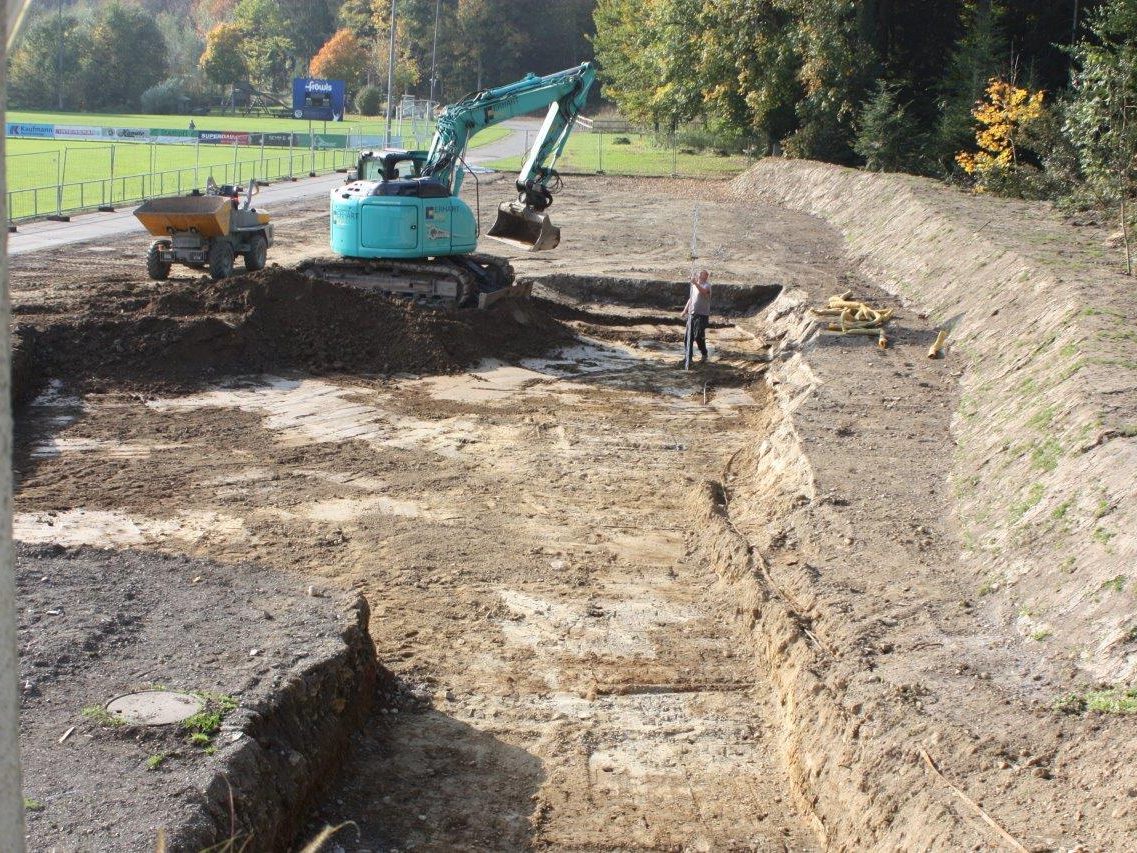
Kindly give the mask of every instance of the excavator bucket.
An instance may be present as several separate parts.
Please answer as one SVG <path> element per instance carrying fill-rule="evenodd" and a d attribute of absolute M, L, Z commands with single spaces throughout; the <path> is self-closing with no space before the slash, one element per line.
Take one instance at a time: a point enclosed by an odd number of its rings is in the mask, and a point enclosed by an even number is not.
<path fill-rule="evenodd" d="M 500 204 L 497 219 L 486 236 L 528 251 L 544 251 L 556 248 L 560 241 L 560 229 L 552 224 L 548 214 L 518 202 L 508 202 Z"/>

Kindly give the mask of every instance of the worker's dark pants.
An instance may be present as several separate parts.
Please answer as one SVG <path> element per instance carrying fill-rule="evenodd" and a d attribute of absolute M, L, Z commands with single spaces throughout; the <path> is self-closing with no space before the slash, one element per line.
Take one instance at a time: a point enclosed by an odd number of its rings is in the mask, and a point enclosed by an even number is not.
<path fill-rule="evenodd" d="M 686 355 L 687 359 L 693 358 L 694 346 L 697 345 L 704 359 L 707 357 L 707 349 L 705 339 L 705 335 L 709 320 L 709 315 L 692 314 L 690 318 L 690 330 L 686 344 Z"/>

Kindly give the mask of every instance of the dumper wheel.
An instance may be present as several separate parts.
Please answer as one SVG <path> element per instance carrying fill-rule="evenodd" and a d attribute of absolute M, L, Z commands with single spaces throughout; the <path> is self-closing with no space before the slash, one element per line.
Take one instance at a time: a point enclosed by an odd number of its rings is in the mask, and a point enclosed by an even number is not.
<path fill-rule="evenodd" d="M 223 239 L 216 239 L 211 242 L 208 254 L 209 269 L 211 277 L 215 281 L 229 277 L 233 273 L 234 261 L 234 251 L 231 243 Z"/>
<path fill-rule="evenodd" d="M 151 280 L 163 281 L 168 279 L 172 264 L 162 261 L 160 254 L 161 250 L 170 248 L 171 242 L 164 240 L 154 240 L 148 250 L 146 259 L 147 272 Z"/>
<path fill-rule="evenodd" d="M 245 269 L 249 272 L 263 270 L 267 264 L 267 255 L 268 243 L 266 238 L 262 234 L 258 234 L 250 239 L 250 247 L 248 251 L 244 253 Z"/>

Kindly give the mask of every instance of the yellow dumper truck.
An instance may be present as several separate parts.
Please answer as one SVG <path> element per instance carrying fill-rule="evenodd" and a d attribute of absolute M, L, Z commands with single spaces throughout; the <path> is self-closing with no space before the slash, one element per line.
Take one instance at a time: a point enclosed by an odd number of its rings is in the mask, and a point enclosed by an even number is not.
<path fill-rule="evenodd" d="M 241 203 L 242 188 L 228 185 L 214 185 L 211 180 L 204 194 L 150 199 L 135 210 L 134 214 L 155 239 L 147 252 L 147 273 L 152 280 L 167 280 L 173 264 L 177 263 L 201 270 L 207 269 L 215 281 L 232 275 L 236 256 L 242 256 L 246 271 L 262 270 L 267 262 L 267 251 L 273 242 L 273 227 L 269 214 L 250 207 L 256 183 L 251 182 Z"/>

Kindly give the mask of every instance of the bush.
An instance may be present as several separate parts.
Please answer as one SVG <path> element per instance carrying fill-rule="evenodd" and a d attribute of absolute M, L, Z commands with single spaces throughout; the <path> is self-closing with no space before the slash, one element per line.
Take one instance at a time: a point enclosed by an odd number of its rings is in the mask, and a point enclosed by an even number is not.
<path fill-rule="evenodd" d="M 698 151 L 711 151 L 720 156 L 743 153 L 755 145 L 755 140 L 736 128 L 731 128 L 720 122 L 713 121 L 701 126 L 688 126 L 676 135 L 676 145 Z"/>
<path fill-rule="evenodd" d="M 382 112 L 385 101 L 385 94 L 379 87 L 372 85 L 366 85 L 356 95 L 354 101 L 357 112 L 365 116 L 377 116 Z"/>
<path fill-rule="evenodd" d="M 181 114 L 188 113 L 192 104 L 192 98 L 181 78 L 168 78 L 160 83 L 145 90 L 140 97 L 142 112 L 150 114 Z"/>

